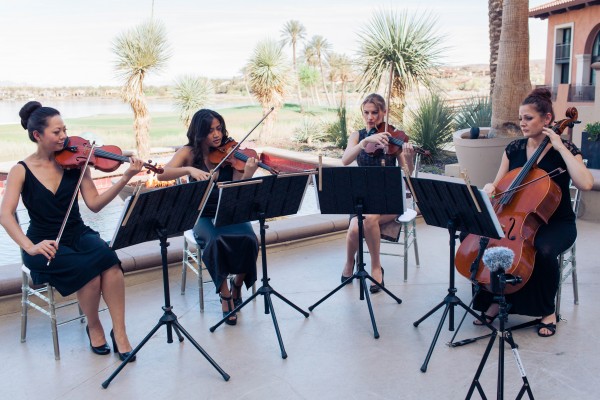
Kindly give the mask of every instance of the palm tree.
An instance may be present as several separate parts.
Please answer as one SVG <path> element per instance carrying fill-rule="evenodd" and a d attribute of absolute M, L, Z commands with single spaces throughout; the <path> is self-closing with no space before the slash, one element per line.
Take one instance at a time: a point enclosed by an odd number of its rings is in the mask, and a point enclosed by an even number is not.
<path fill-rule="evenodd" d="M 147 107 L 143 87 L 143 80 L 150 71 L 160 71 L 165 65 L 170 56 L 164 25 L 156 20 L 149 20 L 119 35 L 113 42 L 113 51 L 116 56 L 116 69 L 119 77 L 123 79 L 122 96 L 124 100 L 129 103 L 134 114 L 134 127 L 137 153 L 140 158 L 147 159 L 150 153 L 149 128 L 150 117 Z"/>
<path fill-rule="evenodd" d="M 311 79 L 315 74 L 318 81 L 319 79 L 319 73 L 317 69 L 319 62 L 317 58 L 316 52 L 311 44 L 306 44 L 303 50 L 303 58 L 306 64 L 306 68 L 304 68 L 304 72 L 305 78 L 310 75 Z M 313 95 L 313 101 L 315 96 L 317 100 L 317 105 L 321 106 L 321 101 L 318 92 L 316 88 L 316 81 L 311 81 L 309 86 Z M 306 80 L 301 75 L 301 80 L 306 81 Z"/>
<path fill-rule="evenodd" d="M 492 95 L 495 82 L 498 59 L 498 50 L 502 25 L 502 4 L 503 0 L 488 0 L 489 33 L 490 45 L 490 96 Z"/>
<path fill-rule="evenodd" d="M 319 35 L 314 35 L 310 41 L 307 47 L 311 48 L 311 50 L 308 50 L 313 52 L 318 64 L 321 76 L 322 83 L 326 96 L 329 105 L 333 104 L 332 103 L 327 87 L 325 83 L 325 75 L 323 69 L 323 59 L 327 54 L 331 46 L 327 40 L 323 37 Z"/>
<path fill-rule="evenodd" d="M 271 39 L 267 39 L 257 44 L 247 66 L 250 88 L 252 93 L 261 105 L 263 110 L 263 115 L 267 113 L 271 107 L 276 108 L 266 119 L 260 131 L 258 141 L 260 142 L 263 136 L 271 134 L 276 114 L 283 104 L 283 100 L 289 76 L 289 65 L 283 52 L 281 44 Z"/>
<path fill-rule="evenodd" d="M 492 131 L 501 136 L 514 136 L 520 134 L 520 129 L 516 126 L 519 105 L 531 90 L 531 85 L 529 73 L 529 43 L 528 20 L 528 0 L 504 0 L 502 14 L 502 25 L 498 53 L 498 65 L 492 98 Z"/>
<path fill-rule="evenodd" d="M 296 48 L 298 41 L 303 40 L 306 36 L 306 30 L 304 26 L 298 21 L 294 20 L 289 20 L 284 26 L 281 32 L 284 45 L 291 44 L 292 48 L 293 58 L 293 68 L 297 86 L 298 103 L 302 113 L 303 111 L 301 90 L 296 60 Z"/>
<path fill-rule="evenodd" d="M 382 10 L 375 13 L 370 22 L 359 32 L 360 47 L 358 59 L 361 63 L 362 79 L 359 86 L 363 92 L 377 90 L 381 83 L 383 77 L 388 77 L 393 72 L 389 104 L 390 116 L 399 123 L 403 123 L 404 105 L 404 100 L 407 91 L 416 86 L 422 84 L 429 88 L 433 87 L 432 70 L 439 65 L 438 60 L 443 50 L 440 46 L 443 37 L 437 35 L 433 30 L 438 20 L 425 13 L 421 16 L 411 15 L 405 12 L 397 13 L 392 10 L 386 12 Z"/>
<path fill-rule="evenodd" d="M 330 79 L 332 83 L 332 93 L 335 100 L 335 88 L 334 84 L 339 81 L 341 84 L 341 94 L 339 107 L 345 107 L 346 102 L 345 99 L 348 82 L 353 79 L 353 64 L 351 59 L 347 55 L 330 52 L 327 59 L 330 69 Z"/>
<path fill-rule="evenodd" d="M 317 69 L 307 64 L 300 66 L 299 71 L 299 78 L 301 85 L 308 89 L 311 93 L 312 99 L 313 104 L 317 104 L 320 105 L 320 100 L 316 92 L 315 87 L 319 79 L 319 74 Z M 314 100 L 316 96 L 316 101 Z"/>
<path fill-rule="evenodd" d="M 175 83 L 174 90 L 174 99 L 175 105 L 186 128 L 188 128 L 193 115 L 197 110 L 205 107 L 214 92 L 214 87 L 209 79 L 196 76 L 185 75 L 178 78 Z"/>

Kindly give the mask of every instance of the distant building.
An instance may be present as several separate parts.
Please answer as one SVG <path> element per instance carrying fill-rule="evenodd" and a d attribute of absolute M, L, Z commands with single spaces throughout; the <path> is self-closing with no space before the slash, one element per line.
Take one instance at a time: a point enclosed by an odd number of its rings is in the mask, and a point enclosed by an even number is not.
<path fill-rule="evenodd" d="M 600 120 L 600 89 L 597 84 L 600 67 L 600 0 L 557 0 L 529 9 L 529 18 L 537 18 L 548 21 L 545 76 L 544 84 L 552 91 L 555 111 L 557 120 L 564 118 L 564 111 L 569 107 L 575 106 L 579 112 L 579 119 L 583 122 L 573 129 L 573 139 L 576 144 L 581 144 L 581 132 L 584 128 L 586 123 Z"/>

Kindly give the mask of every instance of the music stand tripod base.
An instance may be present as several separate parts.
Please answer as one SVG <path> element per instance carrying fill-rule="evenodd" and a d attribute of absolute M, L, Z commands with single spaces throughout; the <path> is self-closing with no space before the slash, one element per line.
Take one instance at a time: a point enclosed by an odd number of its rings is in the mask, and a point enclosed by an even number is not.
<path fill-rule="evenodd" d="M 308 174 L 301 174 L 272 176 L 250 179 L 243 184 L 237 183 L 219 185 L 220 191 L 219 201 L 215 218 L 215 226 L 235 224 L 254 220 L 258 220 L 260 225 L 260 244 L 262 260 L 262 285 L 256 292 L 209 329 L 212 333 L 231 316 L 244 307 L 251 301 L 260 295 L 264 296 L 265 314 L 271 315 L 283 360 L 287 358 L 287 353 L 284 346 L 270 295 L 274 295 L 303 315 L 306 319 L 310 315 L 276 291 L 270 286 L 267 267 L 266 230 L 265 219 L 297 213 L 309 182 Z"/>
<path fill-rule="evenodd" d="M 411 181 L 415 196 L 418 200 L 417 204 L 427 224 L 447 229 L 449 234 L 449 282 L 448 293 L 440 303 L 418 320 L 413 323 L 415 327 L 445 305 L 444 311 L 439 323 L 425 359 L 421 367 L 421 372 L 426 372 L 432 354 L 445 320 L 449 313 L 449 330 L 454 332 L 454 307 L 459 306 L 479 320 L 479 316 L 456 295 L 457 290 L 455 286 L 455 244 L 457 237 L 456 230 L 493 238 L 499 238 L 502 233 L 497 218 L 489 201 L 476 187 L 444 180 L 416 178 L 412 178 Z M 491 325 L 484 323 L 491 329 Z"/>
<path fill-rule="evenodd" d="M 402 173 L 401 169 L 396 167 L 334 167 L 336 168 L 322 168 L 322 189 L 318 193 L 318 198 L 321 214 L 357 214 L 358 232 L 357 271 L 350 277 L 310 307 L 309 311 L 313 310 L 343 287 L 356 279 L 360 281 L 360 300 L 366 299 L 375 339 L 380 337 L 377 327 L 370 297 L 368 292 L 367 279 L 401 305 L 402 300 L 378 282 L 364 270 L 363 247 L 364 229 L 363 224 L 364 214 L 403 214 L 404 189 Z"/>
<path fill-rule="evenodd" d="M 199 213 L 194 200 L 206 189 L 207 181 L 164 188 L 140 194 L 133 201 L 131 197 L 127 200 L 116 235 L 111 242 L 113 249 L 117 249 L 135 244 L 157 239 L 160 240 L 163 281 L 163 290 L 165 304 L 162 308 L 163 314 L 159 321 L 139 344 L 130 353 L 127 357 L 101 386 L 106 389 L 111 382 L 128 363 L 164 324 L 167 329 L 167 343 L 173 343 L 173 329 L 181 343 L 186 337 L 192 344 L 209 362 L 221 375 L 226 382 L 231 377 L 223 370 L 179 323 L 176 316 L 172 311 L 170 300 L 167 251 L 168 246 L 167 237 L 182 233 L 193 226 Z M 181 207 L 163 207 L 164 204 L 181 204 Z"/>

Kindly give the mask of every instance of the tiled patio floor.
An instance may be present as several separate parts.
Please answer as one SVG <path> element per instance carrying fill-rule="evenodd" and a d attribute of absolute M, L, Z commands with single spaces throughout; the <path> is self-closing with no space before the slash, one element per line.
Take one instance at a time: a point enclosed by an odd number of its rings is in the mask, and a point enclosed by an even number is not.
<path fill-rule="evenodd" d="M 452 335 L 445 324 L 425 374 L 420 369 L 441 316 L 439 311 L 416 328 L 412 324 L 445 297 L 448 285 L 448 232 L 442 229 L 428 226 L 421 220 L 418 227 L 421 268 L 416 269 L 411 255 L 408 283 L 402 282 L 401 258 L 384 256 L 385 286 L 404 301 L 399 305 L 383 293 L 372 296 L 375 317 L 381 338 L 374 339 L 366 302 L 360 301 L 357 281 L 343 289 L 315 309 L 308 319 L 273 296 L 274 306 L 288 357 L 282 360 L 270 314 L 265 316 L 262 298 L 244 308 L 239 316 L 237 327 L 221 326 L 212 334 L 208 329 L 220 319 L 220 305 L 211 283 L 206 286 L 206 311 L 200 315 L 195 281 L 189 280 L 186 296 L 179 295 L 179 269 L 171 268 L 171 300 L 180 323 L 232 378 L 226 383 L 219 374 L 188 341 L 166 344 L 166 328 L 161 328 L 141 350 L 135 363 L 126 366 L 105 391 L 100 385 L 119 366 L 116 356 L 96 356 L 89 351 L 84 326 L 76 322 L 60 327 L 61 361 L 54 361 L 47 319 L 31 312 L 27 343 L 19 343 L 19 314 L 0 316 L 0 392 L 3 399 L 30 399 L 36 397 L 48 399 L 345 399 L 460 399 L 465 397 L 485 348 L 487 339 L 457 349 L 446 346 Z M 535 397 L 539 399 L 597 399 L 600 376 L 598 305 L 600 301 L 600 266 L 598 247 L 598 224 L 579 221 L 578 255 L 580 304 L 574 305 L 570 279 L 563 289 L 562 315 L 568 321 L 559 323 L 557 336 L 542 339 L 531 328 L 514 332 L 521 358 Z M 280 293 L 305 310 L 338 284 L 344 255 L 344 237 L 338 236 L 330 239 L 272 249 L 268 253 L 270 283 Z M 163 288 L 161 279 L 127 287 L 127 319 L 131 341 L 138 344 L 162 316 Z M 505 352 L 505 398 L 515 398 L 522 382 L 509 348 Z M 496 397 L 498 347 L 496 343 L 481 378 L 488 399 Z M 485 328 L 474 327 L 469 316 L 458 337 L 465 338 L 487 333 Z M 468 304 L 470 289 L 465 279 L 457 275 L 458 296 Z M 103 313 L 102 317 L 107 334 L 110 329 L 109 314 Z M 526 321 L 526 317 L 510 316 L 510 324 Z"/>

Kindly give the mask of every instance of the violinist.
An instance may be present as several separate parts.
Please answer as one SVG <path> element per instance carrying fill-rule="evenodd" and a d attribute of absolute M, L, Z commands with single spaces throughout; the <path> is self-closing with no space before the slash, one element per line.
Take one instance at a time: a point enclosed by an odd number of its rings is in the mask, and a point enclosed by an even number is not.
<path fill-rule="evenodd" d="M 516 168 L 522 167 L 543 142 L 544 138 L 548 137 L 550 141 L 537 160 L 538 167 L 547 172 L 560 168 L 567 171 L 552 178 L 561 189 L 561 198 L 558 207 L 549 219 L 548 224 L 543 224 L 537 231 L 534 241 L 536 252 L 534 266 L 530 279 L 521 289 L 512 294 L 506 295 L 506 302 L 512 305 L 510 309 L 511 313 L 542 317 L 537 332 L 540 337 L 553 336 L 556 331 L 555 298 L 559 283 L 559 271 L 558 256 L 573 244 L 577 236 L 575 218 L 570 201 L 569 180 L 580 190 L 591 190 L 594 178 L 584 165 L 580 150 L 572 143 L 563 139 L 549 127 L 555 119 L 550 90 L 542 88 L 532 91 L 524 100 L 519 109 L 520 128 L 525 138 L 514 140 L 506 147 L 498 173 L 493 183 L 486 184 L 483 189 L 490 197 L 497 193 L 496 186 L 508 172 Z M 474 306 L 488 322 L 492 322 L 498 315 L 499 307 L 497 303 L 493 303 L 493 294 L 482 291 L 476 297 Z M 474 321 L 475 325 L 480 325 L 480 321 Z"/>
<path fill-rule="evenodd" d="M 194 235 L 198 243 L 204 246 L 202 259 L 210 274 L 220 296 L 223 316 L 225 316 L 242 302 L 241 288 L 244 283 L 249 287 L 257 280 L 256 263 L 258 252 L 258 241 L 250 223 L 245 223 L 218 227 L 214 226 L 207 211 L 213 215 L 216 204 L 215 190 L 209 199 L 202 217 L 193 229 Z M 201 109 L 194 114 L 187 133 L 188 143 L 177 151 L 164 168 L 164 173 L 158 176 L 158 180 L 172 180 L 188 175 L 195 180 L 207 180 L 210 176 L 209 172 L 217 166 L 209 161 L 209 154 L 227 142 L 228 134 L 223 116 L 213 110 Z M 224 164 L 217 172 L 219 182 L 251 178 L 258 167 L 257 161 L 253 156 L 246 160 L 243 172 L 234 170 L 231 165 Z M 232 314 L 225 322 L 229 325 L 236 325 L 238 316 Z M 230 280 L 228 285 L 227 278 L 229 274 L 236 274 Z"/>
<path fill-rule="evenodd" d="M 10 236 L 21 248 L 23 262 L 30 271 L 34 284 L 50 283 L 61 295 L 66 296 L 76 292 L 79 305 L 87 318 L 87 331 L 92 352 L 99 355 L 106 355 L 111 353 L 98 313 L 101 296 L 108 306 L 112 322 L 111 337 L 114 351 L 123 361 L 132 349 L 126 332 L 125 319 L 125 289 L 123 271 L 116 253 L 100 238 L 99 234 L 84 224 L 76 200 L 68 216 L 60 244 L 56 240 L 71 200 L 74 196 L 81 173 L 81 169 L 63 169 L 55 159 L 55 153 L 62 149 L 67 138 L 67 129 L 57 109 L 42 106 L 39 102 L 30 101 L 20 109 L 21 124 L 28 132 L 30 140 L 37 144 L 37 150 L 11 168 L 7 180 L 7 184 L 0 208 L 0 222 Z M 83 171 L 80 193 L 87 207 L 97 213 L 116 196 L 132 177 L 142 169 L 142 162 L 132 156 L 130 165 L 119 181 L 103 193 L 99 194 L 92 180 L 90 170 Z M 26 234 L 21 230 L 15 215 L 20 196 L 30 216 L 30 224 Z"/>
<path fill-rule="evenodd" d="M 352 133 L 348 140 L 348 145 L 342 157 L 343 164 L 348 165 L 355 161 L 360 166 L 380 166 L 383 160 L 386 166 L 406 165 L 411 174 L 414 167 L 414 148 L 407 140 L 402 146 L 402 150 L 394 154 L 388 154 L 384 151 L 376 152 L 371 155 L 364 150 L 371 144 L 384 150 L 388 144 L 391 134 L 385 131 L 379 132 L 377 128 L 385 125 L 384 120 L 387 110 L 385 101 L 381 95 L 373 93 L 367 96 L 361 104 L 361 113 L 366 127 Z M 393 221 L 398 215 L 371 215 L 364 215 L 364 235 L 371 259 L 371 275 L 384 287 L 384 271 L 381 265 L 380 256 L 380 228 L 383 224 Z M 352 214 L 346 240 L 346 261 L 342 272 L 341 281 L 343 282 L 352 275 L 358 246 L 358 224 L 356 216 Z M 370 293 L 376 293 L 381 290 L 377 285 L 370 285 Z"/>

